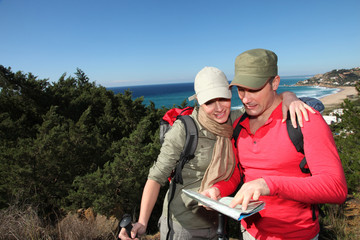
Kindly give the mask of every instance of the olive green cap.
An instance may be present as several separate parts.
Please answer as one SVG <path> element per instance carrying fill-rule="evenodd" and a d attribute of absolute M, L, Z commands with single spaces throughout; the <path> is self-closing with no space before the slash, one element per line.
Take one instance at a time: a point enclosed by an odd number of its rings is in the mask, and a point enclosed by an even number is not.
<path fill-rule="evenodd" d="M 266 84 L 268 79 L 273 76 L 278 76 L 277 55 L 273 52 L 269 50 L 263 49 L 253 49 L 244 52 L 237 56 L 235 62 L 235 75 L 233 80 L 229 86 L 234 86 L 234 85 L 254 90 L 260 89 Z"/>

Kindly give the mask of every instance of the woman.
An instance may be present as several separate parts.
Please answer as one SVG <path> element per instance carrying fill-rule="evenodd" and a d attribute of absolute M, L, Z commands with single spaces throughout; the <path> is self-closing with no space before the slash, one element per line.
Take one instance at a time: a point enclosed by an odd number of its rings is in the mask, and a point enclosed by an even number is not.
<path fill-rule="evenodd" d="M 171 226 L 170 239 L 217 239 L 217 213 L 213 211 L 208 211 L 196 202 L 182 193 L 181 189 L 189 189 L 200 191 L 206 189 L 216 182 L 229 179 L 235 167 L 235 160 L 231 140 L 233 130 L 232 121 L 242 114 L 243 110 L 231 111 L 231 92 L 227 78 L 222 71 L 214 67 L 205 67 L 196 75 L 194 86 L 196 92 L 194 96 L 201 107 L 195 107 L 191 116 L 194 120 L 198 129 L 198 143 L 194 158 L 187 162 L 182 171 L 183 185 L 178 184 L 170 207 L 171 219 Z M 145 233 L 150 216 L 158 196 L 160 189 L 166 182 L 180 157 L 181 152 L 185 143 L 185 131 L 184 126 L 180 121 L 176 121 L 171 129 L 166 135 L 157 160 L 149 171 L 148 179 L 143 190 L 139 219 L 133 226 L 131 233 L 132 238 Z M 165 239 L 168 232 L 167 221 L 168 192 L 163 203 L 163 213 L 159 221 L 161 239 Z M 292 102 L 292 109 L 307 118 L 307 106 L 300 101 L 294 101 L 294 94 L 288 93 L 284 100 Z M 122 239 L 130 239 L 123 228 L 118 236 Z"/>

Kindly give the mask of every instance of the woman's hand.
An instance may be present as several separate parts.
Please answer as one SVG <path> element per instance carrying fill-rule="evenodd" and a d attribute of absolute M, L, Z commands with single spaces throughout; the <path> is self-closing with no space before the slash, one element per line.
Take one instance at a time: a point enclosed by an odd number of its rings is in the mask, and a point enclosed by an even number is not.
<path fill-rule="evenodd" d="M 146 226 L 138 222 L 137 221 L 134 225 L 133 223 L 133 227 L 131 231 L 131 237 L 129 236 L 128 235 L 125 228 L 122 228 L 118 236 L 121 240 L 125 240 L 138 239 L 137 237 L 142 235 L 146 233 Z"/>
<path fill-rule="evenodd" d="M 220 190 L 219 189 L 215 187 L 210 187 L 212 188 L 209 188 L 201 192 L 201 194 L 214 200 L 218 200 L 221 196 Z"/>
<path fill-rule="evenodd" d="M 218 200 L 221 196 L 219 189 L 215 187 L 210 187 L 212 188 L 209 188 L 201 192 L 201 194 L 214 200 Z M 208 207 L 201 204 L 199 205 L 202 206 L 206 209 L 209 210 L 213 210 L 213 209 Z"/>
<path fill-rule="evenodd" d="M 303 116 L 305 120 L 305 121 L 309 121 L 307 109 L 308 110 L 312 113 L 316 112 L 309 106 L 297 98 L 295 94 L 291 92 L 283 92 L 281 95 L 283 99 L 282 109 L 283 117 L 282 122 L 285 122 L 287 118 L 287 112 L 290 111 L 290 117 L 292 124 L 295 128 L 297 128 L 296 117 L 297 117 L 300 127 L 303 127 Z"/>

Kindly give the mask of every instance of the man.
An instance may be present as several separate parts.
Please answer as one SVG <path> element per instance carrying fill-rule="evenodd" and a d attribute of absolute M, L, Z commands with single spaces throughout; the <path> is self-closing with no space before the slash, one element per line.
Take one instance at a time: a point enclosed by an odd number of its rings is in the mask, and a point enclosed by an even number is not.
<path fill-rule="evenodd" d="M 240 123 L 243 127 L 239 135 L 236 145 L 236 152 L 244 178 L 244 183 L 230 205 L 233 207 L 240 203 L 245 210 L 251 199 L 265 201 L 266 205 L 264 210 L 242 221 L 243 235 L 244 239 L 317 239 L 319 231 L 318 210 L 314 210 L 317 218 L 313 218 L 313 207 L 319 203 L 333 203 L 340 204 L 345 201 L 347 194 L 347 187 L 343 169 L 340 161 L 332 134 L 329 128 L 319 112 L 309 115 L 309 121 L 305 121 L 301 129 L 304 137 L 304 151 L 311 174 L 306 174 L 301 172 L 299 165 L 304 156 L 296 150 L 288 135 L 286 124 L 282 123 L 282 115 L 281 110 L 282 102 L 277 92 L 280 81 L 278 74 L 276 54 L 271 51 L 263 49 L 253 49 L 240 54 L 235 60 L 235 76 L 230 85 L 238 88 L 238 94 L 244 105 L 248 117 Z M 240 180 L 240 171 L 235 171 L 231 179 L 214 184 L 212 188 L 202 193 L 213 198 L 228 195 L 234 191 Z M 235 127 L 239 120 L 234 123 Z"/>

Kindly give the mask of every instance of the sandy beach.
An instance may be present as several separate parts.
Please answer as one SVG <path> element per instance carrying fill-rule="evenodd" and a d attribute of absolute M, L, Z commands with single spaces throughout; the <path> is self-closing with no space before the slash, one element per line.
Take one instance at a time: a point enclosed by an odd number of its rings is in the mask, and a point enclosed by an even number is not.
<path fill-rule="evenodd" d="M 326 96 L 320 99 L 325 106 L 325 108 L 331 107 L 339 104 L 343 102 L 343 100 L 347 98 L 352 95 L 357 95 L 357 91 L 356 91 L 355 87 L 337 87 L 342 90 L 334 94 Z"/>

